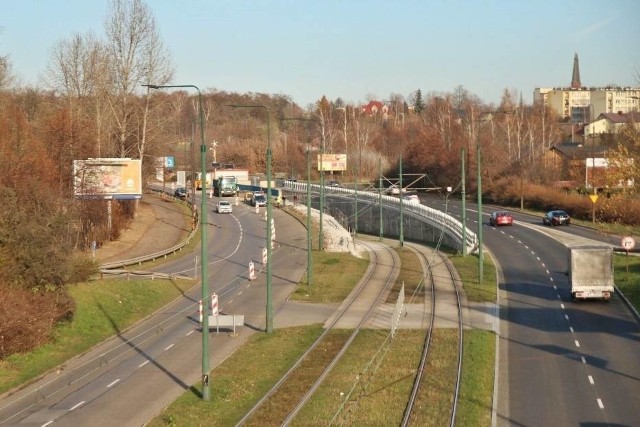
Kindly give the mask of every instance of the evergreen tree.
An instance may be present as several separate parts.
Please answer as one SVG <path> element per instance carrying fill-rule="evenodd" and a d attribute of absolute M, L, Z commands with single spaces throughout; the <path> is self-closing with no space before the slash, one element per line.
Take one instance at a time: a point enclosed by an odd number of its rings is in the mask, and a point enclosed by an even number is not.
<path fill-rule="evenodd" d="M 425 109 L 425 105 L 423 100 L 422 98 L 421 91 L 422 90 L 418 89 L 415 96 L 415 101 L 414 106 L 415 112 L 419 114 L 420 113 Z"/>

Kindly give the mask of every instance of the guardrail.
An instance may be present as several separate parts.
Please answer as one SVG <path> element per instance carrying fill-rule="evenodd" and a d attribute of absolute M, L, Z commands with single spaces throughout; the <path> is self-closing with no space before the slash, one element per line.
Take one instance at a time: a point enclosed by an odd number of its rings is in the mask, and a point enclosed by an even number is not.
<path fill-rule="evenodd" d="M 182 250 L 185 246 L 189 245 L 191 241 L 199 230 L 199 223 L 198 223 L 186 239 L 174 246 L 157 252 L 136 257 L 129 259 L 107 262 L 100 265 L 100 273 L 106 273 L 113 269 L 122 268 L 133 265 L 141 265 L 146 262 L 154 261 L 174 254 Z M 161 192 L 163 191 L 156 188 L 149 187 L 152 191 Z M 185 202 L 191 205 L 190 200 Z M 200 215 L 198 217 L 198 222 L 201 220 Z"/>
<path fill-rule="evenodd" d="M 403 205 L 403 210 L 414 214 L 424 219 L 434 226 L 441 229 L 455 240 L 462 244 L 463 238 L 463 225 L 460 221 L 449 215 L 440 211 L 421 204 L 404 202 Z M 370 203 L 377 204 L 379 199 L 384 204 L 390 206 L 399 206 L 400 202 L 400 198 L 366 191 L 358 191 L 358 201 L 366 200 Z M 466 245 L 468 249 L 468 254 L 478 249 L 478 239 L 476 234 L 466 227 Z M 300 192 L 307 192 L 307 182 L 284 181 L 283 186 L 291 191 Z M 325 186 L 324 191 L 330 194 L 334 194 L 355 195 L 355 190 L 342 187 Z M 317 193 L 320 191 L 320 185 L 310 184 L 310 191 Z"/>

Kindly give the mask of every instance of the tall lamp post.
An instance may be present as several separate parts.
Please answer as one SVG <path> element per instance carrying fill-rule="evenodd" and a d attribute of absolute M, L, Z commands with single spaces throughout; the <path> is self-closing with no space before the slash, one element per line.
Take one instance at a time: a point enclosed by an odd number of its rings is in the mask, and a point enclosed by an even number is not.
<path fill-rule="evenodd" d="M 267 106 L 258 104 L 254 105 L 238 105 L 228 104 L 227 106 L 234 108 L 261 108 L 265 110 L 267 117 L 267 139 L 266 162 L 267 186 L 267 207 L 266 244 L 267 251 L 266 282 L 267 293 L 266 298 L 266 333 L 270 335 L 273 331 L 273 318 L 272 295 L 272 249 L 271 245 L 272 227 L 272 205 L 271 168 L 272 162 L 271 141 L 270 118 L 270 111 Z"/>
<path fill-rule="evenodd" d="M 478 264 L 479 284 L 482 285 L 483 281 L 483 266 L 484 258 L 483 254 L 482 221 L 483 216 L 482 211 L 482 186 L 481 163 L 481 150 L 479 142 L 476 137 L 477 155 L 477 182 L 478 226 Z"/>
<path fill-rule="evenodd" d="M 206 181 L 206 158 L 207 148 L 205 143 L 204 128 L 204 118 L 202 100 L 202 95 L 200 89 L 194 85 L 162 85 L 146 84 L 141 85 L 150 89 L 181 88 L 192 88 L 198 91 L 199 113 L 201 140 L 201 144 L 200 149 L 202 182 L 201 205 L 200 221 L 201 235 L 201 296 L 203 308 L 202 327 L 202 399 L 206 401 L 210 400 L 209 373 L 209 359 L 208 338 L 209 326 L 208 322 L 209 318 L 209 306 L 207 302 L 209 297 L 208 282 L 208 277 L 207 230 L 206 226 L 207 222 Z"/>

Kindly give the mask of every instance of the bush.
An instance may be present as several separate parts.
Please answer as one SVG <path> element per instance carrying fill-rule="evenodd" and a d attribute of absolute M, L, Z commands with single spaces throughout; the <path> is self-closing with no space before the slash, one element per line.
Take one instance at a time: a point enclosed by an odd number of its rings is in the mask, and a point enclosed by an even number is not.
<path fill-rule="evenodd" d="M 577 190 L 569 191 L 528 183 L 524 183 L 522 191 L 518 182 L 514 185 L 513 178 L 504 178 L 495 181 L 485 187 L 484 198 L 490 202 L 506 206 L 520 207 L 520 196 L 524 193 L 524 207 L 532 210 L 545 211 L 555 209 L 562 209 L 566 211 L 574 218 L 584 220 L 591 220 L 593 213 L 593 204 L 588 195 L 582 194 Z M 640 226 L 640 200 L 634 197 L 620 193 L 606 192 L 600 194 L 596 206 L 596 217 L 598 221 L 633 226 Z"/>
<path fill-rule="evenodd" d="M 63 320 L 70 320 L 73 314 L 74 304 L 71 298 L 66 293 L 59 290 L 43 289 L 39 291 L 16 287 L 0 287 L 0 361 L 11 354 L 26 352 L 49 342 L 55 324 Z"/>

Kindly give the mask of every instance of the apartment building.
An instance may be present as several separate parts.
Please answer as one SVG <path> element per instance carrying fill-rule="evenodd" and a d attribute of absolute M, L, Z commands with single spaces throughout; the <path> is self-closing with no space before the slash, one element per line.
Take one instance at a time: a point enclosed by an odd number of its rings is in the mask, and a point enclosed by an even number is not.
<path fill-rule="evenodd" d="M 640 87 L 587 87 L 582 85 L 580 78 L 578 56 L 577 53 L 574 58 L 572 81 L 570 87 L 534 88 L 534 102 L 542 102 L 557 113 L 563 120 L 574 123 L 589 123 L 604 113 L 618 113 L 623 114 L 635 111 L 640 111 Z"/>

